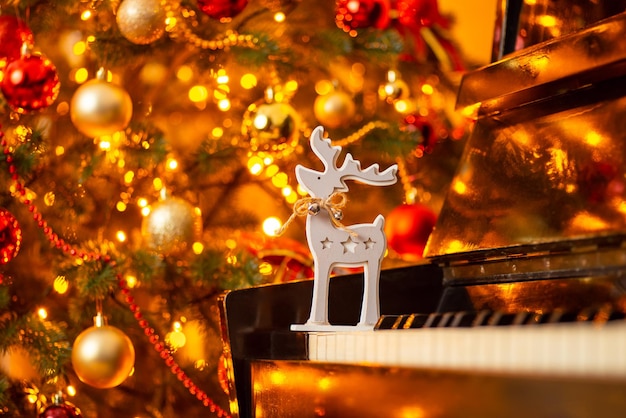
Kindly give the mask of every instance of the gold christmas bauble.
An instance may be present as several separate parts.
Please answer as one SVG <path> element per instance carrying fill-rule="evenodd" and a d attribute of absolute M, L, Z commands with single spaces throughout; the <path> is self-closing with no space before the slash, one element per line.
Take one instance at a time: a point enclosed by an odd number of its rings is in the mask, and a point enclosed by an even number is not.
<path fill-rule="evenodd" d="M 131 341 L 128 336 L 116 327 L 105 325 L 89 327 L 78 335 L 73 345 L 71 358 L 74 371 L 81 381 L 91 386 L 102 389 L 118 386 L 128 377 L 134 367 L 135 357 L 135 351 Z"/>
<path fill-rule="evenodd" d="M 334 129 L 347 124 L 354 118 L 356 110 L 355 104 L 351 97 L 346 93 L 342 91 L 334 91 L 324 95 L 318 96 L 314 103 L 314 113 L 318 121 L 323 125 L 328 128 Z"/>
<path fill-rule="evenodd" d="M 408 85 L 404 80 L 400 79 L 394 79 L 380 85 L 378 90 L 379 98 L 389 103 L 392 103 L 398 100 L 402 100 L 408 98 L 410 94 L 410 89 Z"/>
<path fill-rule="evenodd" d="M 117 11 L 116 20 L 119 30 L 126 39 L 133 43 L 141 45 L 149 44 L 161 38 L 165 32 L 167 14 L 162 0 L 123 0 Z"/>
<path fill-rule="evenodd" d="M 242 125 L 242 133 L 249 140 L 251 151 L 256 152 L 266 152 L 278 157 L 290 154 L 298 144 L 299 138 L 299 133 L 300 117 L 294 108 L 287 103 L 279 102 L 269 102 L 265 100 L 250 105 L 244 115 Z"/>
<path fill-rule="evenodd" d="M 202 231 L 202 223 L 200 215 L 191 204 L 180 198 L 173 197 L 169 197 L 157 203 L 152 207 L 150 213 L 142 220 L 142 236 L 149 249 L 157 252 L 163 255 L 171 255 L 179 253 L 191 247 L 192 244 L 200 239 Z"/>
<path fill-rule="evenodd" d="M 75 127 L 83 134 L 90 137 L 97 137 L 105 135 L 110 135 L 117 131 L 125 129 L 131 120 L 133 112 L 133 105 L 129 94 L 122 87 L 104 80 L 97 78 L 86 82 L 76 90 L 71 100 L 70 109 L 70 118 Z"/>

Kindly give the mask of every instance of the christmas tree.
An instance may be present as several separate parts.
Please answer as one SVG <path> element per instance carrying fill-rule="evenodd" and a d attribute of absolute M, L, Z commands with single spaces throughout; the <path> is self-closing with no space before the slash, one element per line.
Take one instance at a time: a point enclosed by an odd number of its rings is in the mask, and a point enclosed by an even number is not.
<path fill-rule="evenodd" d="M 293 175 L 296 164 L 319 165 L 306 144 L 312 129 L 321 124 L 334 143 L 358 155 L 363 164 L 398 163 L 400 183 L 380 190 L 351 188 L 345 219 L 370 221 L 378 212 L 388 216 L 390 253 L 385 261 L 387 268 L 418 260 L 458 161 L 467 129 L 462 116 L 453 110 L 458 80 L 466 65 L 448 35 L 450 19 L 439 12 L 436 0 L 380 0 L 303 2 L 287 0 L 144 0 L 42 1 L 1 1 L 0 32 L 1 199 L 0 370 L 0 413 L 9 416 L 161 417 L 229 415 L 216 298 L 225 290 L 310 277 L 311 259 L 306 247 L 303 222 L 293 221 L 281 236 L 272 236 L 304 196 Z M 409 232 L 398 226 L 410 223 Z"/>

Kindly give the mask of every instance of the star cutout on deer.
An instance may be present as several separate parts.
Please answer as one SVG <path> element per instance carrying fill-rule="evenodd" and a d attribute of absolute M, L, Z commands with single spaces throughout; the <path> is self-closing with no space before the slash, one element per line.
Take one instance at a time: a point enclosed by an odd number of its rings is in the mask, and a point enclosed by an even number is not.
<path fill-rule="evenodd" d="M 358 244 L 352 240 L 353 239 L 349 236 L 346 241 L 342 241 L 341 243 L 343 247 L 343 252 L 355 253 Z"/>
<path fill-rule="evenodd" d="M 393 165 L 380 172 L 378 163 L 362 169 L 361 164 L 348 153 L 340 167 L 337 163 L 342 147 L 332 145 L 331 140 L 323 137 L 323 126 L 313 129 L 310 139 L 310 147 L 323 164 L 325 169 L 321 172 L 301 165 L 296 166 L 296 175 L 299 185 L 310 194 L 309 201 L 314 202 L 321 210 L 308 212 L 306 223 L 306 236 L 314 261 L 314 270 L 313 291 L 310 315 L 305 324 L 293 324 L 290 329 L 301 331 L 333 331 L 346 328 L 353 329 L 372 329 L 379 317 L 379 305 L 378 290 L 381 264 L 386 251 L 387 243 L 384 231 L 384 216 L 378 215 L 373 222 L 346 226 L 340 223 L 334 215 L 337 211 L 334 198 L 348 191 L 347 180 L 352 180 L 374 186 L 385 186 L 394 184 L 397 180 L 397 166 Z M 346 267 L 363 267 L 364 286 L 360 318 L 357 324 L 344 326 L 332 325 L 328 322 L 328 288 L 332 269 L 337 266 Z M 331 248 L 334 242 L 342 244 L 336 249 Z"/>

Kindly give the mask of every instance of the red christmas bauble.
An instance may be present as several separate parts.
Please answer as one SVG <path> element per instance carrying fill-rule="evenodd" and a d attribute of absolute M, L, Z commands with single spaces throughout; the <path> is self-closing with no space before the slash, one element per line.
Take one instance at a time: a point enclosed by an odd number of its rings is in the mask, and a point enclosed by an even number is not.
<path fill-rule="evenodd" d="M 202 12 L 215 19 L 222 19 L 233 18 L 240 13 L 241 13 L 248 3 L 248 0 L 197 0 L 198 6 Z"/>
<path fill-rule="evenodd" d="M 48 406 L 43 410 L 39 413 L 38 418 L 81 418 L 82 416 L 81 410 L 69 402 L 63 402 L 59 404 L 53 404 Z"/>
<path fill-rule="evenodd" d="M 395 7 L 397 11 L 398 21 L 401 25 L 411 28 L 418 29 L 422 27 L 431 27 L 434 23 L 446 28 L 448 26 L 448 22 L 440 13 L 438 7 L 437 0 L 396 0 Z"/>
<path fill-rule="evenodd" d="M 2 15 L 0 18 L 0 60 L 4 59 L 7 61 L 11 61 L 19 58 L 21 54 L 21 48 L 24 43 L 32 45 L 34 41 L 33 33 L 21 19 L 8 15 Z"/>
<path fill-rule="evenodd" d="M 401 258 L 410 261 L 421 259 L 428 239 L 435 225 L 437 217 L 436 213 L 426 206 L 421 204 L 403 204 L 393 209 L 387 216 L 385 224 L 385 231 L 387 238 L 389 248 L 396 252 Z"/>
<path fill-rule="evenodd" d="M 59 93 L 60 87 L 60 82 L 56 68 L 52 62 L 46 58 L 38 55 L 28 55 L 20 58 L 9 63 L 4 71 L 4 77 L 0 86 L 2 92 L 9 106 L 15 111 L 22 113 L 39 110 L 49 106 L 55 101 Z"/>
<path fill-rule="evenodd" d="M 5 264 L 12 260 L 18 253 L 21 245 L 22 237 L 22 231 L 17 220 L 9 211 L 0 208 L 0 264 Z"/>
<path fill-rule="evenodd" d="M 403 130 L 409 132 L 419 132 L 421 139 L 418 146 L 420 150 L 428 153 L 432 151 L 438 141 L 438 135 L 430 119 L 421 115 L 410 114 L 404 118 L 403 122 L 404 122 Z"/>
<path fill-rule="evenodd" d="M 390 23 L 390 0 L 338 0 L 336 3 L 336 12 L 335 21 L 338 27 L 346 32 L 357 29 L 367 28 L 371 27 L 379 29 L 383 29 L 388 27 Z"/>

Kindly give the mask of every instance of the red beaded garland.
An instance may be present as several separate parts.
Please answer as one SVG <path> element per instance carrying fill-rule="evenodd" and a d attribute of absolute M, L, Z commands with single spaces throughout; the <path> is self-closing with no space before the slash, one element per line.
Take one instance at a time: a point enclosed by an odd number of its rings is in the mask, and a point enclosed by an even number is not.
<path fill-rule="evenodd" d="M 134 299 L 123 277 L 118 272 L 117 276 L 119 291 L 127 297 L 125 299 L 139 326 L 144 330 L 144 334 L 149 337 L 150 342 L 163 360 L 165 364 L 176 377 L 188 390 L 190 394 L 196 398 L 213 413 L 220 417 L 231 417 L 228 413 L 215 404 L 213 400 L 204 392 L 198 388 L 180 367 L 161 342 L 158 334 L 143 317 L 139 307 L 133 303 Z M 52 230 L 42 218 L 36 207 L 28 201 L 21 201 L 27 205 L 35 220 L 53 245 L 63 251 L 86 261 L 94 261 L 101 260 L 113 267 L 117 263 L 108 255 L 103 256 L 96 252 L 85 252 L 77 250 L 60 238 Z M 0 129 L 0 143 L 7 158 L 5 160 L 8 164 L 8 171 L 12 174 L 17 172 L 16 168 L 12 163 L 11 152 L 3 133 Z M 25 189 L 19 181 L 19 177 L 15 174 L 12 177 L 15 188 L 21 195 L 25 195 Z"/>

